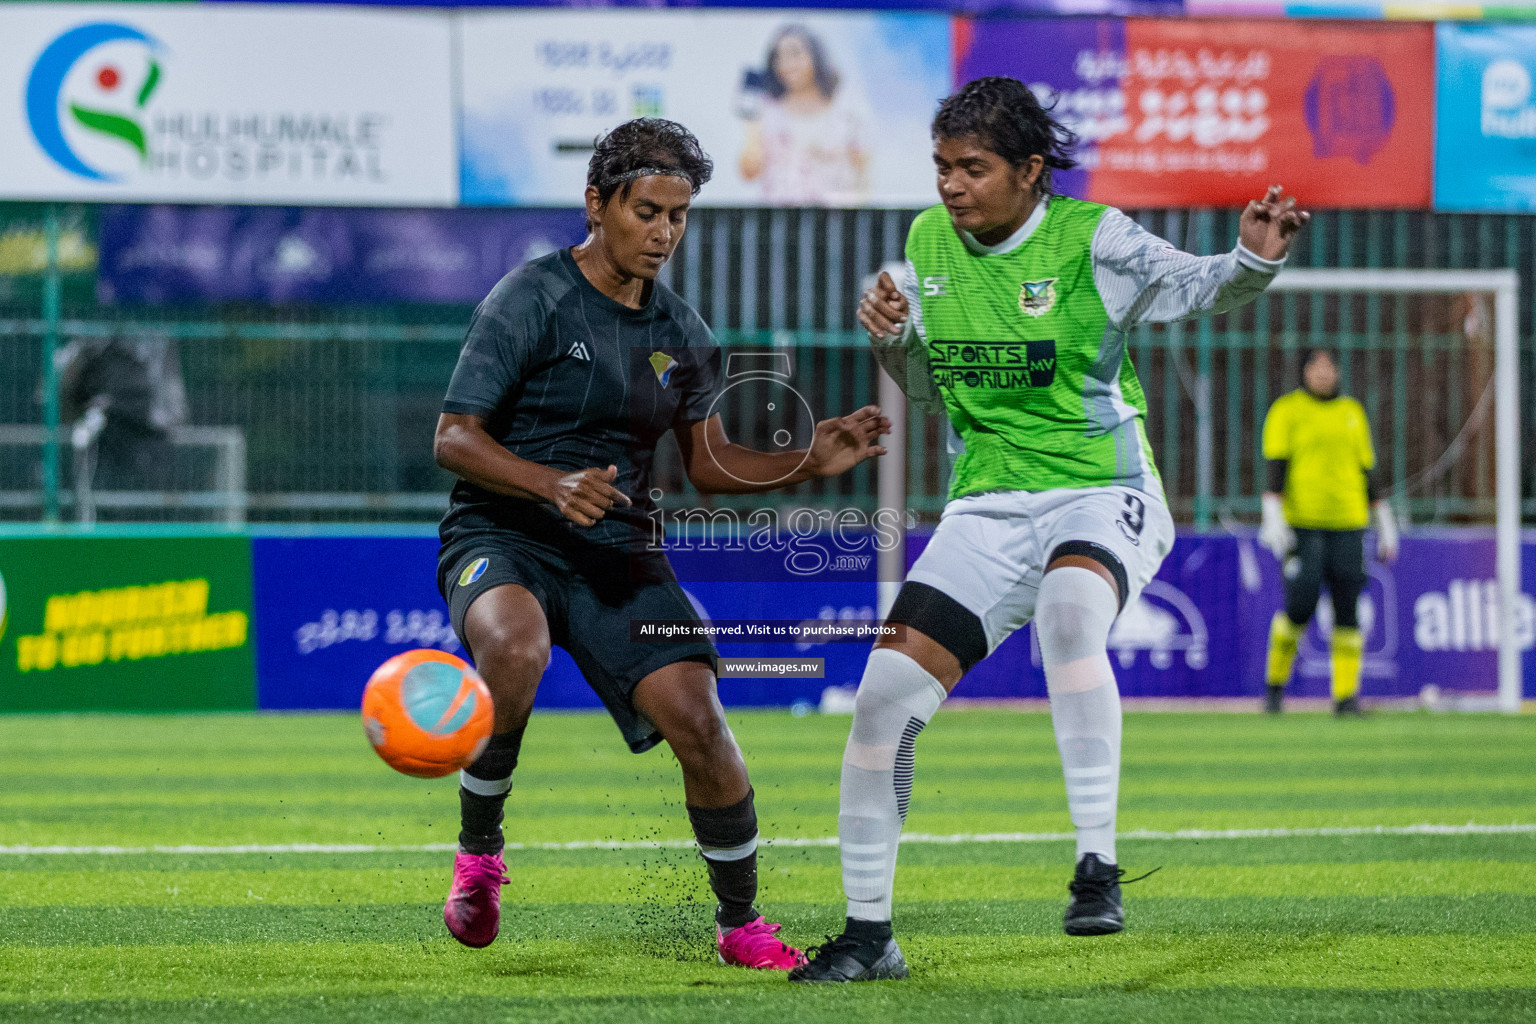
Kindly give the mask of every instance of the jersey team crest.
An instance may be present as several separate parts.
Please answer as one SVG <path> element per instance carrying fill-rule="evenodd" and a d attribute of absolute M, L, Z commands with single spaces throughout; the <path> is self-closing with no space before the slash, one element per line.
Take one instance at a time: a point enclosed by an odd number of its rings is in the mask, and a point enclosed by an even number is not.
<path fill-rule="evenodd" d="M 653 369 L 661 386 L 665 388 L 669 386 L 671 376 L 678 364 L 676 360 L 664 353 L 658 351 L 652 353 L 649 358 L 649 362 Z"/>
<path fill-rule="evenodd" d="M 1022 312 L 1031 317 L 1041 317 L 1053 308 L 1057 300 L 1056 283 L 1058 278 L 1052 278 L 1040 281 L 1026 281 L 1021 284 L 1019 296 L 1019 306 Z"/>

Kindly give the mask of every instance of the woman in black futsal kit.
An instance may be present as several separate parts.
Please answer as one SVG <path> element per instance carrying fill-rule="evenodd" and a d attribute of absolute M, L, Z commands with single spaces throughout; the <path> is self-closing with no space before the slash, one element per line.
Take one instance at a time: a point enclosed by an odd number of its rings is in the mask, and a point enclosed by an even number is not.
<path fill-rule="evenodd" d="M 785 970 L 805 961 L 755 909 L 757 822 L 749 776 L 717 697 L 713 646 L 705 640 L 632 643 L 630 620 L 697 620 L 664 555 L 647 549 L 650 469 L 658 439 L 673 430 L 691 483 L 705 493 L 754 493 L 843 472 L 884 450 L 877 442 L 890 425 L 873 405 L 817 424 L 810 448 L 767 454 L 732 444 L 712 406 L 721 388 L 719 349 L 695 310 L 654 278 L 682 239 L 690 202 L 710 176 L 711 164 L 690 132 L 669 120 L 641 119 L 625 123 L 600 140 L 590 163 L 585 199 L 590 235 L 581 245 L 532 261 L 502 279 L 476 310 L 433 440 L 438 464 L 460 477 L 440 529 L 439 583 L 456 627 L 496 701 L 494 735 L 482 756 L 461 775 L 462 832 L 444 919 L 458 941 L 479 948 L 495 940 L 499 925 L 503 807 L 536 689 L 554 643 L 568 651 L 637 753 L 665 739 L 681 765 L 688 813 L 718 901 L 716 938 L 723 963 Z"/>

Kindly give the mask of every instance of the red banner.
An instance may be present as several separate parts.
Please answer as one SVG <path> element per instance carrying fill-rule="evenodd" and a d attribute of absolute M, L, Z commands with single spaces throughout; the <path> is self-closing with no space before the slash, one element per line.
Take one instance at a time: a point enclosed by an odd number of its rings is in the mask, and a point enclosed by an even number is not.
<path fill-rule="evenodd" d="M 1434 47 L 1432 26 L 1415 24 L 1190 21 L 1131 19 L 1126 24 L 1123 77 L 1125 128 L 1100 142 L 1089 186 L 1090 199 L 1128 207 L 1236 205 L 1261 195 L 1267 184 L 1281 184 L 1308 207 L 1428 208 L 1432 197 Z"/>

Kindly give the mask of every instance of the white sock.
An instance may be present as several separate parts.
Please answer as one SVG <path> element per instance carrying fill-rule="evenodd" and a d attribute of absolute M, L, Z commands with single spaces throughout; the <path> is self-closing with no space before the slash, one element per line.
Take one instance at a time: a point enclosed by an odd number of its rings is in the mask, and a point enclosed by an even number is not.
<path fill-rule="evenodd" d="M 848 899 L 847 916 L 860 920 L 890 921 L 896 854 L 912 786 L 915 740 L 946 695 L 941 683 L 908 656 L 889 649 L 875 649 L 871 654 L 858 690 L 853 723 L 842 766 L 838 825 L 844 888 Z"/>
<path fill-rule="evenodd" d="M 1093 571 L 1078 567 L 1063 567 L 1046 573 L 1039 590 L 1035 621 L 1046 677 L 1055 732 L 1064 772 L 1069 810 L 1076 831 L 1078 860 L 1091 851 L 1109 863 L 1116 863 L 1115 832 L 1122 728 L 1120 699 L 1107 652 L 1107 638 L 1119 607 L 1112 587 Z"/>

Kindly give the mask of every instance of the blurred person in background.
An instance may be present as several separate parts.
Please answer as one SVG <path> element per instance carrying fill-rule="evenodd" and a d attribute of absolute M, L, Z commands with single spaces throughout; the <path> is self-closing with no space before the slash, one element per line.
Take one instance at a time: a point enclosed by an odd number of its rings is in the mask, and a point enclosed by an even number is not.
<path fill-rule="evenodd" d="M 76 339 L 59 352 L 61 421 L 75 426 L 76 457 L 90 459 L 84 481 L 97 490 L 163 490 L 170 487 L 172 464 L 169 430 L 187 422 L 187 399 L 176 344 L 168 338 L 118 336 L 105 339 Z"/>
<path fill-rule="evenodd" d="M 1327 585 L 1333 612 L 1331 643 L 1331 691 L 1336 715 L 1360 715 L 1359 693 L 1363 645 L 1357 605 L 1368 578 L 1364 558 L 1364 533 L 1374 508 L 1377 527 L 1377 557 L 1386 564 L 1395 560 L 1399 546 L 1397 525 L 1389 503 L 1380 496 L 1375 472 L 1376 460 L 1366 413 L 1358 401 L 1338 393 L 1339 371 L 1332 352 L 1312 347 L 1301 354 L 1302 387 L 1277 399 L 1267 413 L 1261 439 L 1268 478 L 1262 501 L 1261 544 L 1270 550 L 1282 566 L 1286 606 L 1272 618 L 1267 662 L 1265 709 L 1272 714 L 1282 712 L 1284 689 L 1291 676 L 1299 639 L 1317 609 L 1322 585 Z"/>
<path fill-rule="evenodd" d="M 763 201 L 776 205 L 859 205 L 868 195 L 867 170 L 869 147 L 864 137 L 865 116 L 853 103 L 821 41 L 802 25 L 788 25 L 778 31 L 770 44 L 764 70 L 746 72 L 737 111 L 746 121 L 747 139 L 738 163 L 742 178 L 758 183 Z"/>
<path fill-rule="evenodd" d="M 666 740 L 681 767 L 687 811 L 716 897 L 716 940 L 722 963 L 786 970 L 805 961 L 756 910 L 758 830 L 753 788 L 717 694 L 715 646 L 698 633 L 649 643 L 630 639 L 634 621 L 700 622 L 663 552 L 651 547 L 651 470 L 658 441 L 672 431 L 688 478 L 701 492 L 751 494 L 841 473 L 884 451 L 876 441 L 891 428 L 875 406 L 817 424 L 808 448 L 767 453 L 733 444 L 713 406 L 723 387 L 719 348 L 697 311 L 655 278 L 684 236 L 690 202 L 711 175 L 712 165 L 686 127 L 662 119 L 636 119 L 600 138 L 590 162 L 585 198 L 589 235 L 584 243 L 528 262 L 502 279 L 475 311 L 433 440 L 438 463 L 459 477 L 442 523 L 438 581 L 455 629 L 493 693 L 494 733 L 482 755 L 460 775 L 461 833 L 444 921 L 461 944 L 481 948 L 496 939 L 504 874 L 502 816 L 539 681 L 555 644 L 568 651 L 636 754 Z"/>
<path fill-rule="evenodd" d="M 1175 532 L 1144 425 L 1146 400 L 1127 351 L 1127 334 L 1139 325 L 1231 310 L 1260 296 L 1283 264 L 1292 237 L 1308 218 L 1277 185 L 1246 206 L 1232 251 L 1202 258 L 1178 250 L 1115 209 L 1053 194 L 1052 171 L 1072 168 L 1075 137 L 1015 78 L 991 77 L 972 81 L 942 102 L 931 126 L 940 204 L 920 213 L 909 231 L 902 282 L 884 273 L 860 301 L 858 315 L 882 364 L 916 405 L 946 415 L 960 451 L 941 521 L 903 584 L 887 619 L 905 629 L 875 645 L 860 683 L 841 773 L 838 829 L 847 914 L 845 929 L 789 975 L 793 982 L 846 982 L 906 977 L 907 968 L 891 927 L 895 863 L 914 778 L 916 738 L 963 675 L 1032 619 L 1040 649 L 1077 847 L 1063 928 L 1071 936 L 1122 931 L 1124 921 L 1115 840 L 1121 737 L 1121 700 L 1106 648 L 1110 629 L 1124 605 L 1134 601 L 1172 547 Z"/>

